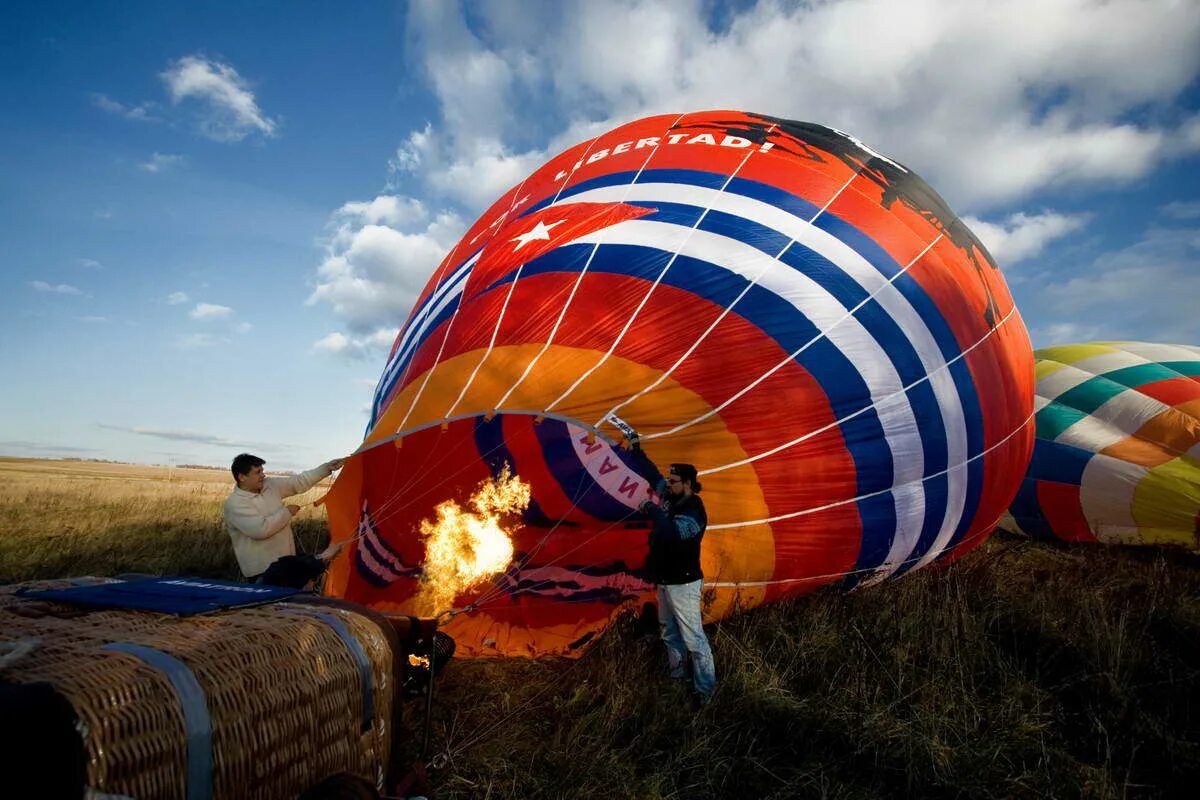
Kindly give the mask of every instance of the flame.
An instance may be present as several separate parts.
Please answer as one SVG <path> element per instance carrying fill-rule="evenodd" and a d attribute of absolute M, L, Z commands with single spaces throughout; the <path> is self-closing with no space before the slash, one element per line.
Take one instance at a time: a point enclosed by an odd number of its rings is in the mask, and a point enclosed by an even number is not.
<path fill-rule="evenodd" d="M 425 539 L 426 557 L 423 565 L 422 590 L 417 602 L 424 614 L 435 614 L 450 607 L 456 596 L 480 584 L 489 577 L 503 571 L 512 559 L 514 550 L 510 535 L 502 524 L 503 518 L 523 511 L 531 498 L 530 486 L 518 478 L 506 466 L 494 480 L 483 481 L 464 507 L 452 500 L 441 503 L 435 510 L 435 519 L 421 521 L 420 530 Z"/>
<path fill-rule="evenodd" d="M 413 667 L 423 668 L 428 669 L 430 666 L 430 661 L 428 657 L 419 656 L 414 654 L 408 654 L 408 663 Z"/>

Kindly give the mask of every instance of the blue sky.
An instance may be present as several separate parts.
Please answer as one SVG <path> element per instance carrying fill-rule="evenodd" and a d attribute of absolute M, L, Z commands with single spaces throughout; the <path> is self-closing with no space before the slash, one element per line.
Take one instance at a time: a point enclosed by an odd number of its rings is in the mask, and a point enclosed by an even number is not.
<path fill-rule="evenodd" d="M 356 447 L 387 346 L 433 267 L 483 206 L 548 157 L 591 134 L 644 115 L 723 106 L 818 122 L 845 130 L 921 173 L 980 234 L 1003 266 L 1036 345 L 1104 338 L 1200 343 L 1200 5 L 1195 2 L 900 2 L 860 0 L 820 3 L 595 0 L 577 3 L 493 2 L 466 5 L 449 1 L 403 3 L 7 3 L 0 13 L 0 83 L 7 106 L 0 137 L 0 454 L 110 458 L 151 463 L 225 463 L 238 449 L 256 450 L 281 469 L 307 466 Z"/>

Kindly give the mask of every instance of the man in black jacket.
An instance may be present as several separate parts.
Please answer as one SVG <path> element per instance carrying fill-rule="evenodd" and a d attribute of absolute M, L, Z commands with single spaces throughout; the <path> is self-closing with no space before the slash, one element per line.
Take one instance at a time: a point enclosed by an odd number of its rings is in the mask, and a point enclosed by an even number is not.
<path fill-rule="evenodd" d="M 716 685 L 715 669 L 711 650 L 702 626 L 701 607 L 702 574 L 700 564 L 701 545 L 707 522 L 706 510 L 699 494 L 701 487 L 694 465 L 681 463 L 672 464 L 666 479 L 639 448 L 635 437 L 632 449 L 644 475 L 656 489 L 661 502 L 643 501 L 640 510 L 651 518 L 653 524 L 649 537 L 647 568 L 657 587 L 660 631 L 667 650 L 671 678 L 686 679 L 686 658 L 691 657 L 693 686 L 702 705 L 709 700 Z"/>

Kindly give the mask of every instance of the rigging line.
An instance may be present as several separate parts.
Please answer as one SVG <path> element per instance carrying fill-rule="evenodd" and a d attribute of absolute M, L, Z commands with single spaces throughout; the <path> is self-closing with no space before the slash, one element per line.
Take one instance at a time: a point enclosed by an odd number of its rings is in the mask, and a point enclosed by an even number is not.
<path fill-rule="evenodd" d="M 614 406 L 601 417 L 601 421 L 655 388 L 681 366 L 748 292 L 755 286 L 764 275 L 774 267 L 780 265 L 780 260 L 798 239 L 792 237 L 787 243 L 759 272 L 742 290 L 688 349 L 672 366 L 651 383 L 630 397 Z M 807 223 L 811 225 L 823 214 L 842 193 L 858 176 L 865 165 L 861 165 L 829 200 Z"/>
<path fill-rule="evenodd" d="M 698 471 L 699 475 L 711 474 L 731 468 L 742 466 L 775 454 L 840 425 L 845 422 L 880 406 L 893 398 L 903 395 L 915 386 L 929 380 L 935 375 L 947 369 L 986 341 L 1003 325 L 1018 312 L 1015 304 L 1010 311 L 981 338 L 936 369 L 896 391 L 865 406 L 860 409 L 790 441 L 748 458 Z M 652 438 L 647 435 L 644 439 Z"/>
<path fill-rule="evenodd" d="M 459 302 L 449 321 L 436 357 L 433 364 L 425 373 L 421 384 L 414 396 L 407 412 L 397 427 L 398 430 L 403 429 L 421 397 L 428 382 L 433 373 L 440 364 L 442 355 L 451 330 L 463 306 L 464 298 L 460 298 Z M 515 208 L 524 186 L 530 176 L 526 176 L 518 186 L 509 208 L 497 221 L 488 238 L 481 247 L 481 251 L 489 245 L 507 218 Z M 421 348 L 415 348 L 409 363 L 406 367 L 406 372 L 416 360 L 416 351 Z"/>
<path fill-rule="evenodd" d="M 690 229 L 687 236 L 675 251 L 655 280 L 606 353 L 555 400 L 547 406 L 547 410 L 551 409 L 567 397 L 585 380 L 604 364 L 616 349 L 662 280 L 666 273 L 678 258 L 679 253 L 706 217 L 716 201 L 714 197 Z M 756 151 L 750 151 L 725 180 L 716 196 L 721 195 Z M 768 133 L 775 128 L 773 124 Z"/>
<path fill-rule="evenodd" d="M 940 234 L 906 265 L 894 275 L 885 281 L 867 296 L 826 329 L 820 332 L 765 373 L 716 407 L 695 418 L 664 431 L 649 433 L 642 436 L 643 441 L 672 435 L 699 423 L 717 414 L 761 383 L 783 367 L 792 362 L 802 353 L 810 347 L 828 336 L 829 332 L 854 316 L 858 310 L 873 300 L 882 292 L 892 286 L 894 282 L 920 261 L 945 235 Z"/>
<path fill-rule="evenodd" d="M 1023 422 L 1002 439 L 974 456 L 959 464 L 940 472 L 879 491 L 839 501 L 822 506 L 758 520 L 708 525 L 706 531 L 737 528 L 758 524 L 764 524 L 814 513 L 866 499 L 893 491 L 904 486 L 924 482 L 963 467 L 997 449 L 1026 429 L 1029 422 L 1036 414 L 1030 413 Z M 552 561 L 538 567 L 552 566 L 580 548 L 586 545 L 616 525 L 624 522 L 638 512 L 635 511 L 610 524 Z M 896 566 L 897 570 L 913 560 L 920 564 L 921 559 L 928 559 L 925 563 L 937 557 L 936 541 L 930 550 L 920 556 L 905 559 Z M 880 567 L 870 567 L 864 569 L 841 573 L 837 575 L 853 575 L 862 572 L 876 572 Z M 526 587 L 529 591 L 551 583 L 552 580 L 545 580 Z M 476 608 L 482 607 L 480 603 L 474 603 Z"/>
<path fill-rule="evenodd" d="M 479 371 L 490 355 L 493 349 L 510 301 L 528 259 L 525 259 L 518 267 L 501 308 L 487 348 L 467 380 L 455 401 L 443 416 L 447 417 L 451 416 L 473 383 Z M 565 176 L 550 205 L 557 201 L 576 172 L 580 169 L 591 150 L 600 137 L 595 137 L 589 141 L 583 154 L 573 167 L 569 174 Z"/>
<path fill-rule="evenodd" d="M 559 328 L 592 261 L 607 234 L 608 228 L 604 228 L 600 233 L 599 239 L 594 245 L 578 275 L 566 300 L 563 305 L 546 341 L 518 378 L 508 389 L 495 405 L 500 409 L 515 390 L 528 376 L 536 364 L 552 344 Z M 682 114 L 674 120 L 650 151 L 632 180 L 626 187 L 620 202 L 623 203 L 661 145 L 661 141 L 687 114 Z"/>
<path fill-rule="evenodd" d="M 998 442 L 960 463 L 937 472 L 866 494 L 840 500 L 825 505 L 800 510 L 757 520 L 753 520 L 709 525 L 707 530 L 730 529 L 769 523 L 811 514 L 893 492 L 899 489 L 946 475 L 955 470 L 961 469 L 1005 444 L 1015 436 L 1027 429 L 1028 422 L 1036 416 L 1036 412 L 1026 417 L 1022 423 Z"/>
<path fill-rule="evenodd" d="M 433 487 L 421 493 L 407 496 L 399 494 L 389 500 L 385 505 L 396 499 L 401 499 L 400 505 L 393 505 L 386 515 L 377 515 L 372 518 L 378 524 L 385 520 L 393 519 L 400 513 L 417 504 L 418 500 L 426 497 L 432 492 L 436 491 L 437 487 Z M 442 485 L 446 484 L 477 465 L 479 461 L 471 460 L 470 462 L 442 479 Z M 502 442 L 480 454 L 479 460 L 486 462 L 487 458 L 504 447 L 506 443 Z M 447 458 L 456 453 L 467 441 L 462 441 L 432 467 L 427 471 L 431 471 L 445 462 Z M 415 473 L 410 485 L 420 478 L 423 473 Z"/>
<path fill-rule="evenodd" d="M 424 497 L 429 491 L 416 495 L 407 494 L 421 478 L 440 467 L 448 459 L 458 454 L 469 441 L 463 439 L 449 449 L 441 450 L 435 446 L 427 448 L 425 458 L 420 467 L 412 471 L 402 487 L 390 489 L 391 497 L 373 511 L 372 520 L 378 524 L 413 505 L 419 497 Z M 440 457 L 437 462 L 428 467 L 429 461 L 436 452 Z M 462 472 L 461 471 L 443 479 L 446 483 Z M 466 469 L 474 466 L 474 462 L 461 469 Z"/>

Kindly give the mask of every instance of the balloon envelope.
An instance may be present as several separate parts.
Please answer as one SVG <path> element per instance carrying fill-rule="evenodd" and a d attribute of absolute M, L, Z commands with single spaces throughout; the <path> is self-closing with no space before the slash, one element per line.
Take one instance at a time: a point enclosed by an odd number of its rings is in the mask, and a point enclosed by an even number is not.
<path fill-rule="evenodd" d="M 356 539 L 331 567 L 330 591 L 390 613 L 414 611 L 425 549 L 417 527 L 443 499 L 464 502 L 478 484 L 507 466 L 532 486 L 532 503 L 514 527 L 515 557 L 505 573 L 456 599 L 455 606 L 472 608 L 448 623 L 465 654 L 575 654 L 623 608 L 654 598 L 645 572 L 646 528 L 636 509 L 649 487 L 620 446 L 612 413 L 636 428 L 655 463 L 688 462 L 698 467 L 710 523 L 703 545 L 707 619 L 836 583 L 846 586 L 877 582 L 961 553 L 983 541 L 1016 493 L 1032 446 L 1033 366 L 1028 337 L 1001 274 L 982 245 L 928 185 L 907 169 L 832 128 L 738 112 L 719 111 L 652 117 L 630 123 L 564 151 L 507 192 L 479 218 L 432 275 L 395 341 L 376 392 L 367 438 L 327 500 L 335 539 Z"/>
<path fill-rule="evenodd" d="M 1030 468 L 1004 525 L 1040 537 L 1070 541 L 1133 544 L 1170 544 L 1200 551 L 1196 525 L 1200 511 L 1200 347 L 1138 342 L 1101 342 L 1055 346 L 1037 351 L 1037 436 Z"/>

